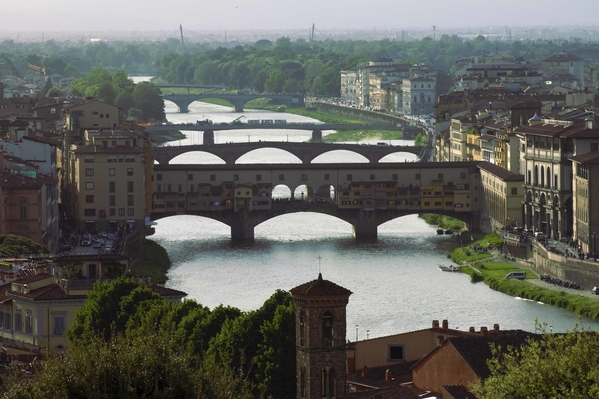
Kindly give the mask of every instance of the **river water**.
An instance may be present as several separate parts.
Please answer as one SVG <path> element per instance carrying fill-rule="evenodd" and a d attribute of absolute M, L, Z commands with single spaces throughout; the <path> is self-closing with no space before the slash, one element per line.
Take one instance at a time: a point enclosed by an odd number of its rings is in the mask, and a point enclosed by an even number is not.
<path fill-rule="evenodd" d="M 317 278 L 319 272 L 327 279 L 353 291 L 347 309 L 348 339 L 354 340 L 357 332 L 360 340 L 431 327 L 432 320 L 448 320 L 450 328 L 466 330 L 470 327 L 492 326 L 496 323 L 503 329 L 535 330 L 535 320 L 546 323 L 557 332 L 572 328 L 580 320 L 573 314 L 551 306 L 511 297 L 489 289 L 484 283 L 472 284 L 467 275 L 439 271 L 435 266 L 440 263 L 449 264 L 447 253 L 460 244 L 454 236 L 436 235 L 434 228 L 415 215 L 398 218 L 379 227 L 379 237 L 376 243 L 356 243 L 352 237 L 350 225 L 331 216 L 312 213 L 297 213 L 274 218 L 256 227 L 254 244 L 236 245 L 231 244 L 229 227 L 209 219 L 192 216 L 176 216 L 159 220 L 152 240 L 165 247 L 172 262 L 166 286 L 188 293 L 188 297 L 211 308 L 221 304 L 235 306 L 245 311 L 257 308 L 278 289 L 288 290 L 300 284 Z M 229 122 L 242 115 L 250 119 L 286 119 L 290 121 L 313 121 L 308 118 L 287 114 L 247 110 L 242 113 L 232 112 L 231 108 L 196 102 L 190 105 L 190 114 L 179 114 L 175 105 L 167 101 L 167 119 L 172 123 L 191 122 L 207 118 L 216 122 Z M 224 131 L 215 137 L 217 143 L 262 140 L 304 141 L 310 138 L 310 131 L 253 131 Z M 246 155 L 239 162 L 300 162 L 294 156 L 275 150 L 259 150 Z M 198 152 L 185 154 L 174 159 L 172 163 L 223 163 L 212 156 Z M 325 155 L 320 162 L 359 162 L 361 156 L 345 153 Z M 189 132 L 189 137 L 166 145 L 201 144 L 201 133 Z M 402 154 L 386 159 L 393 162 L 414 160 L 412 154 Z M 582 325 L 599 329 L 598 323 L 585 320 Z M 390 144 L 412 144 L 399 140 Z"/>

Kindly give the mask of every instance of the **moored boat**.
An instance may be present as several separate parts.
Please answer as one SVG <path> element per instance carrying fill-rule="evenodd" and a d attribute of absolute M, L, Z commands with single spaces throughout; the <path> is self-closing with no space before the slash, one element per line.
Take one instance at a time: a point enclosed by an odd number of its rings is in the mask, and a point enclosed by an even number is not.
<path fill-rule="evenodd" d="M 458 270 L 458 268 L 457 267 L 452 265 L 449 266 L 445 265 L 439 264 L 438 263 L 437 268 L 442 271 L 454 272 Z"/>
<path fill-rule="evenodd" d="M 436 232 L 439 236 L 440 235 L 444 234 L 444 230 L 441 228 L 440 228 L 436 230 Z"/>

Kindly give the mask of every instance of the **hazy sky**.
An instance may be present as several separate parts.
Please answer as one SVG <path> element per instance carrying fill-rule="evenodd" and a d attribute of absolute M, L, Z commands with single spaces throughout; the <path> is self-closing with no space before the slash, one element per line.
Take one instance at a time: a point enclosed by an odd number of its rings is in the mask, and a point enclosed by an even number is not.
<path fill-rule="evenodd" d="M 529 26 L 596 26 L 599 13 L 599 0 L 424 0 L 185 0 L 24 0 L 0 0 L 0 30 L 5 34 L 10 31 L 33 32 L 79 31 L 94 32 L 111 30 L 128 31 L 176 31 L 180 24 L 190 31 L 252 29 L 308 29 L 314 22 L 317 30 L 400 30 L 437 26 L 437 33 L 442 34 L 443 28 L 474 26 L 480 27 Z"/>

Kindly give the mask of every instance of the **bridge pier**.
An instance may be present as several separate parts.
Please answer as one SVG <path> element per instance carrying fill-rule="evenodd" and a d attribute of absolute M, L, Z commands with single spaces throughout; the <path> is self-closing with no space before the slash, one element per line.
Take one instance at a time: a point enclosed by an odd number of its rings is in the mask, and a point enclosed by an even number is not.
<path fill-rule="evenodd" d="M 231 237 L 232 241 L 254 241 L 254 226 L 249 222 L 250 216 L 250 212 L 246 210 L 242 210 L 234 213 L 231 225 Z"/>
<path fill-rule="evenodd" d="M 205 130 L 203 133 L 203 144 L 206 145 L 210 145 L 215 144 L 214 139 L 214 131 L 212 130 Z"/>
<path fill-rule="evenodd" d="M 376 240 L 378 232 L 378 225 L 375 218 L 374 211 L 360 211 L 358 222 L 352 225 L 353 235 L 356 240 Z"/>
<path fill-rule="evenodd" d="M 312 131 L 312 138 L 311 142 L 314 143 L 322 143 L 322 131 L 318 129 L 316 129 Z"/>

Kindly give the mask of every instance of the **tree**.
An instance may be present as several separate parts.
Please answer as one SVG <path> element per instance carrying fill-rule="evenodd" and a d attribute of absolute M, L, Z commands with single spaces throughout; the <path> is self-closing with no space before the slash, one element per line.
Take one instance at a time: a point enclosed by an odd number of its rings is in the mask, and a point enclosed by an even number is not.
<path fill-rule="evenodd" d="M 7 234 L 3 235 L 0 235 L 0 257 L 6 258 L 11 257 L 17 257 L 23 254 L 35 254 L 48 253 L 47 249 L 44 245 L 38 244 L 25 237 L 11 234 Z"/>
<path fill-rule="evenodd" d="M 122 277 L 113 281 L 96 283 L 89 293 L 82 307 L 77 310 L 74 323 L 67 333 L 69 340 L 73 342 L 80 342 L 89 340 L 93 335 L 98 335 L 108 341 L 113 334 L 124 333 L 129 318 L 135 314 L 137 306 L 142 302 L 147 300 L 164 299 L 146 287 L 129 278 Z"/>
<path fill-rule="evenodd" d="M 531 340 L 528 345 L 517 348 L 493 348 L 493 358 L 487 363 L 492 374 L 485 381 L 475 384 L 472 390 L 480 399 L 491 398 L 497 399 L 540 398 L 594 398 L 599 396 L 599 334 L 595 331 L 575 331 L 564 334 L 544 334 L 541 340 Z"/>
<path fill-rule="evenodd" d="M 135 107 L 140 110 L 145 121 L 152 119 L 160 121 L 164 120 L 165 116 L 164 107 L 164 100 L 162 99 L 160 90 L 153 84 L 149 82 L 141 82 L 136 85 L 132 93 Z"/>
<path fill-rule="evenodd" d="M 249 82 L 248 78 L 249 74 L 249 70 L 246 64 L 236 64 L 229 70 L 229 84 L 234 88 L 241 90 L 245 88 Z"/>
<path fill-rule="evenodd" d="M 268 76 L 264 84 L 264 90 L 269 93 L 280 93 L 285 82 L 285 76 L 280 69 L 272 69 L 268 74 Z"/>
<path fill-rule="evenodd" d="M 46 92 L 46 97 L 62 97 L 64 94 L 61 90 L 56 87 L 53 87 Z"/>
<path fill-rule="evenodd" d="M 250 385 L 231 370 L 217 366 L 214 361 L 207 360 L 198 367 L 190 367 L 194 356 L 183 347 L 171 344 L 168 332 L 159 332 L 151 330 L 139 331 L 133 336 L 120 335 L 112 336 L 107 343 L 102 336 L 93 335 L 87 342 L 70 344 L 63 356 L 51 355 L 43 360 L 40 367 L 27 379 L 18 374 L 4 379 L 4 399 L 40 399 L 49 397 L 76 398 L 162 398 L 166 399 L 191 398 L 203 398 L 226 399 L 232 398 L 251 399 Z"/>

